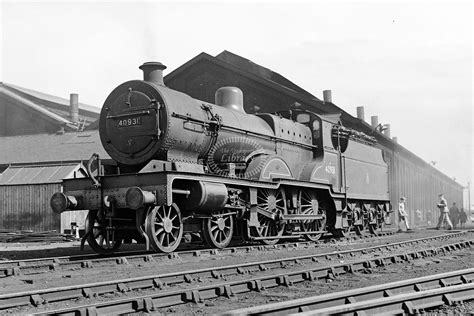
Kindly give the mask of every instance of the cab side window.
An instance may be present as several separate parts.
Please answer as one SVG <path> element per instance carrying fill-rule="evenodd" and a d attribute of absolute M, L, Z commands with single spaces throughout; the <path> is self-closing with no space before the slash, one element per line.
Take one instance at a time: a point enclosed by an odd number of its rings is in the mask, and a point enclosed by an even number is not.
<path fill-rule="evenodd" d="M 314 140 L 316 140 L 320 138 L 321 136 L 321 126 L 320 121 L 316 120 L 314 120 L 312 124 L 312 135 Z"/>

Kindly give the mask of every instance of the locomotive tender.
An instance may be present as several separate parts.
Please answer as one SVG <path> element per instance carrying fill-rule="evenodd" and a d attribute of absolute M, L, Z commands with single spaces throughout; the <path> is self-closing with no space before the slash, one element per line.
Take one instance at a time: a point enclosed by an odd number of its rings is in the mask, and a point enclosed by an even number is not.
<path fill-rule="evenodd" d="M 210 247 L 224 248 L 235 238 L 273 244 L 283 239 L 304 237 L 309 240 L 317 240 L 326 232 L 340 238 L 351 228 L 358 232 L 367 228 L 372 234 L 381 226 L 389 210 L 388 167 L 374 138 L 342 126 L 338 114 L 320 115 L 291 106 L 288 110 L 275 113 L 248 114 L 244 112 L 242 91 L 234 87 L 223 87 L 216 92 L 216 104 L 207 103 L 166 87 L 163 82 L 163 71 L 166 67 L 160 63 L 148 62 L 140 66 L 144 73 L 144 80 L 134 80 L 123 83 L 113 90 L 106 100 L 100 114 L 99 128 L 101 141 L 106 151 L 119 164 L 115 174 L 102 175 L 98 156 L 94 154 L 88 164 L 89 178 L 65 179 L 62 184 L 63 190 L 54 194 L 51 199 L 51 206 L 54 212 L 89 210 L 82 245 L 87 240 L 92 249 L 101 253 L 109 253 L 117 250 L 123 242 L 140 241 L 157 251 L 173 252 L 185 237 L 198 233 Z"/>

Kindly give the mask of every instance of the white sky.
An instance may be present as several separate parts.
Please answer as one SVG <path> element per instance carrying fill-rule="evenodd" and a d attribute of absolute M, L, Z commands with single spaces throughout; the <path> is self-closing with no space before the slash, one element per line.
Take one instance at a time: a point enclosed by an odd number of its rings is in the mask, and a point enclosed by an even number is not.
<path fill-rule="evenodd" d="M 0 81 L 67 98 L 70 93 L 79 93 L 80 102 L 100 107 L 110 91 L 122 81 L 142 78 L 138 66 L 145 61 L 160 61 L 168 66 L 166 74 L 202 52 L 213 55 L 228 50 L 279 73 L 322 99 L 322 90 L 332 89 L 334 103 L 355 116 L 357 106 L 365 105 L 366 122 L 373 115 L 379 115 L 379 122 L 391 124 L 391 134 L 398 137 L 399 143 L 427 161 L 437 161 L 436 167 L 463 185 L 473 181 L 473 129 L 472 90 L 473 6 L 468 2 L 417 2 L 263 1 L 259 2 L 149 1 L 108 2 L 92 1 L 33 2 L 0 0 Z"/>

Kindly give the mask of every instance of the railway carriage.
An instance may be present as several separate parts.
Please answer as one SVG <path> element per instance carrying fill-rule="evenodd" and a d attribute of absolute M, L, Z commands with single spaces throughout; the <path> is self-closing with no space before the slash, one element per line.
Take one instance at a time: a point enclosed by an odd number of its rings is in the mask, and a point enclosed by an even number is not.
<path fill-rule="evenodd" d="M 88 164 L 89 178 L 63 180 L 63 190 L 51 196 L 51 207 L 54 212 L 89 210 L 84 239 L 96 252 L 105 253 L 115 252 L 123 242 L 142 241 L 155 251 L 172 252 L 177 248 L 185 236 L 198 235 L 211 247 L 222 248 L 228 246 L 231 240 L 254 241 L 272 244 L 284 239 L 297 238 L 316 240 L 328 232 L 339 238 L 352 228 L 357 232 L 368 229 L 372 234 L 382 225 L 389 210 L 388 166 L 374 138 L 342 126 L 338 114 L 320 115 L 294 107 L 275 113 L 248 114 L 244 112 L 242 91 L 235 87 L 223 87 L 217 91 L 215 104 L 207 103 L 166 87 L 163 83 L 164 65 L 152 62 L 140 66 L 144 73 L 144 80 L 132 80 L 119 85 L 106 99 L 100 115 L 100 135 L 103 146 L 118 166 L 113 174 L 101 174 L 100 158 L 94 154 Z"/>

